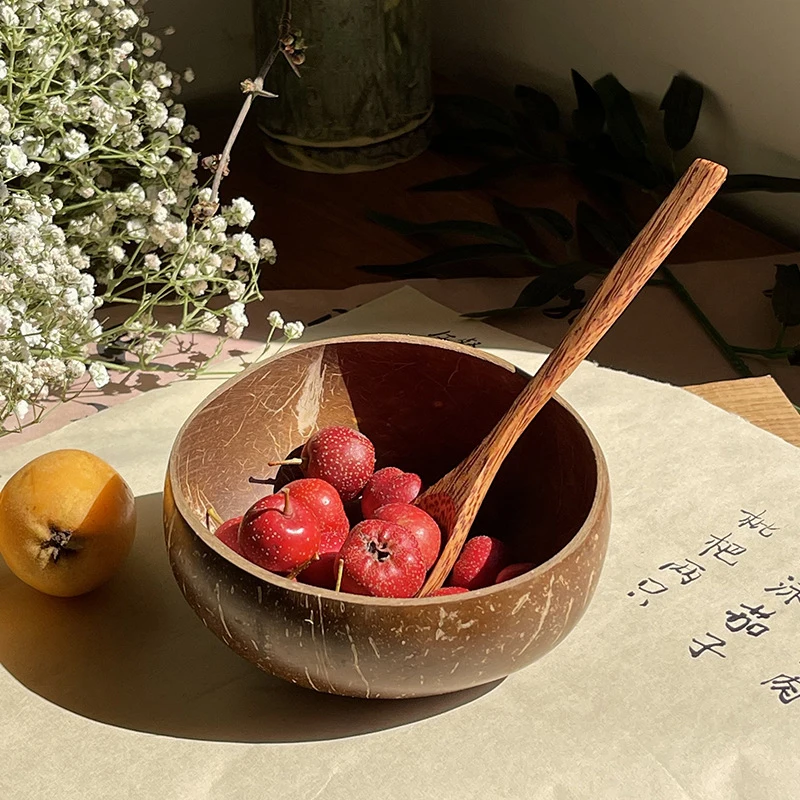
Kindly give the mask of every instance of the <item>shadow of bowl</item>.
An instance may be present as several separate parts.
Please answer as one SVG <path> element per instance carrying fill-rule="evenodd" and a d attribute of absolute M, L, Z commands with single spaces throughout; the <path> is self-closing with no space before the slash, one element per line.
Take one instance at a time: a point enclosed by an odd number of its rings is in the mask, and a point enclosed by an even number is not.
<path fill-rule="evenodd" d="M 302 742 L 350 737 L 399 726 L 450 711 L 485 694 L 493 685 L 442 697 L 377 704 L 367 701 L 315 693 L 266 675 L 209 634 L 185 602 L 173 579 L 163 547 L 160 493 L 137 498 L 138 531 L 133 550 L 120 573 L 102 588 L 81 597 L 65 599 L 46 596 L 21 583 L 0 561 L 0 665 L 23 686 L 11 691 L 30 691 L 68 711 L 106 724 L 144 732 L 193 739 L 240 742 Z"/>

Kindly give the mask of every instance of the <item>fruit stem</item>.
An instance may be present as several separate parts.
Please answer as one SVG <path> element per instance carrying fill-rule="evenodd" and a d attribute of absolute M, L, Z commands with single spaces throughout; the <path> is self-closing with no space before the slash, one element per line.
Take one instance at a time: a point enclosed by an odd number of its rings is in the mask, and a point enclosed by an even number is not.
<path fill-rule="evenodd" d="M 298 457 L 299 458 L 294 458 L 282 460 L 278 461 L 268 462 L 268 466 L 277 466 L 300 465 L 303 463 L 303 459 Z"/>
<path fill-rule="evenodd" d="M 259 478 L 251 475 L 248 479 L 249 482 L 255 484 L 270 484 L 274 482 L 275 478 Z"/>
<path fill-rule="evenodd" d="M 289 580 L 293 580 L 303 571 L 315 561 L 319 559 L 319 555 L 317 554 L 305 562 L 301 564 L 296 567 L 290 572 L 286 576 Z"/>
<path fill-rule="evenodd" d="M 205 524 L 208 529 L 211 530 L 210 522 L 213 520 L 216 524 L 216 528 L 223 524 L 224 521 L 218 513 L 213 506 L 209 505 L 206 510 Z"/>
<path fill-rule="evenodd" d="M 283 489 L 282 492 L 284 494 L 285 502 L 284 508 L 282 513 L 287 516 L 290 512 L 289 489 Z"/>
<path fill-rule="evenodd" d="M 245 513 L 240 524 L 240 531 L 248 524 L 254 519 L 260 516 L 268 509 L 261 508 L 257 508 L 251 507 Z"/>
<path fill-rule="evenodd" d="M 335 591 L 339 592 L 341 588 L 342 579 L 343 575 L 343 571 L 344 563 L 340 558 L 338 566 L 337 578 L 335 586 Z"/>

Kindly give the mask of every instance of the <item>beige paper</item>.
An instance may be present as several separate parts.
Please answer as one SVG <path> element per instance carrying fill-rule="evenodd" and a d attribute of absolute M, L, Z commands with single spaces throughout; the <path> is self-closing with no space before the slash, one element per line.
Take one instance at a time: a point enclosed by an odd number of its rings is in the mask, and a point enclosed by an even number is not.
<path fill-rule="evenodd" d="M 800 673 L 800 600 L 790 587 L 800 585 L 800 545 L 798 541 L 800 450 L 679 389 L 584 363 L 561 392 L 593 429 L 609 462 L 614 502 L 611 544 L 597 593 L 583 620 L 565 642 L 538 663 L 494 686 L 457 695 L 414 701 L 371 702 L 317 695 L 270 678 L 237 657 L 202 626 L 184 601 L 169 572 L 161 531 L 159 495 L 171 441 L 184 418 L 217 384 L 213 381 L 174 384 L 0 453 L 0 482 L 33 456 L 57 447 L 76 446 L 94 451 L 121 470 L 137 494 L 141 522 L 134 551 L 119 577 L 91 596 L 66 602 L 37 595 L 0 568 L 0 797 L 15 800 L 137 798 L 257 798 L 355 800 L 378 798 L 560 798 L 652 798 L 656 800 L 797 797 L 797 684 L 791 679 Z M 470 321 L 406 288 L 310 330 L 313 337 L 372 331 L 407 332 L 470 339 L 530 371 L 542 361 L 542 347 Z M 742 629 L 741 604 L 762 608 Z M 726 642 L 692 657 L 714 635 Z M 747 522 L 743 509 L 762 515 Z"/>

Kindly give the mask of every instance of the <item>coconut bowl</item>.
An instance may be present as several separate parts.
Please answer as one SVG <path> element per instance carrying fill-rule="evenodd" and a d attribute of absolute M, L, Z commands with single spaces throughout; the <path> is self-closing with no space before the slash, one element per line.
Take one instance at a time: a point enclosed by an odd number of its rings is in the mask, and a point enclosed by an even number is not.
<path fill-rule="evenodd" d="M 221 543 L 205 526 L 205 511 L 210 504 L 225 518 L 240 514 L 271 487 L 250 484 L 249 476 L 282 478 L 268 463 L 294 453 L 317 429 L 334 424 L 357 427 L 375 443 L 379 467 L 392 465 L 418 473 L 428 486 L 462 460 L 488 433 L 530 377 L 502 359 L 465 346 L 429 338 L 386 335 L 344 337 L 298 345 L 226 382 L 192 413 L 177 436 L 170 457 L 164 495 L 165 536 L 172 570 L 183 595 L 205 625 L 234 651 L 268 673 L 317 691 L 367 698 L 406 698 L 447 693 L 492 682 L 530 665 L 556 647 L 578 623 L 593 595 L 605 555 L 610 525 L 610 493 L 606 466 L 597 442 L 577 413 L 558 397 L 548 403 L 518 441 L 497 475 L 472 530 L 504 539 L 516 561 L 532 561 L 537 567 L 510 581 L 468 593 L 420 599 L 388 599 L 359 596 L 303 585 L 254 566 Z"/>

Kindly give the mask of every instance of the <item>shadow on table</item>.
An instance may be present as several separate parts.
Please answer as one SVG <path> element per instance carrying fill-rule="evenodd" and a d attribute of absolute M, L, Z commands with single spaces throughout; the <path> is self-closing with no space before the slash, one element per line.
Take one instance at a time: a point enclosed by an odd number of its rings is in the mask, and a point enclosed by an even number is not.
<path fill-rule="evenodd" d="M 265 742 L 301 742 L 350 737 L 400 726 L 447 712 L 483 696 L 500 682 L 440 697 L 390 701 L 370 701 L 319 694 L 268 676 L 232 652 L 203 626 L 183 598 L 171 575 L 162 533 L 160 493 L 137 498 L 139 528 L 134 549 L 122 571 L 109 584 L 82 598 L 62 599 L 44 596 L 17 580 L 0 561 L 0 662 L 13 677 L 34 693 L 67 710 L 103 723 L 149 733 L 214 741 Z"/>

